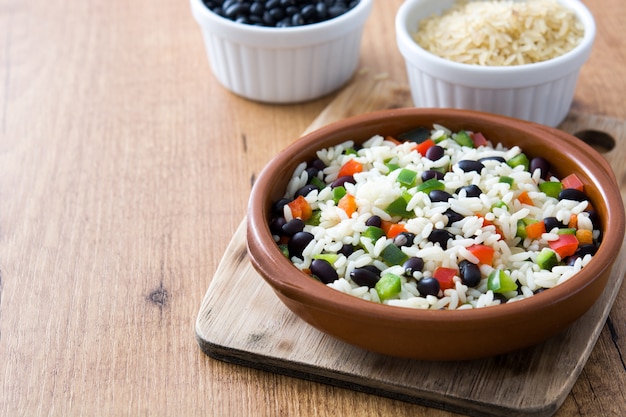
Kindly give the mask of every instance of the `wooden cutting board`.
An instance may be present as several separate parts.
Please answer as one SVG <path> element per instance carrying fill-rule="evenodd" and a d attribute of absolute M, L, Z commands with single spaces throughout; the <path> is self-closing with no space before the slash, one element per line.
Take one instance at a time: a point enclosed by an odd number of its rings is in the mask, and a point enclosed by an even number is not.
<path fill-rule="evenodd" d="M 556 412 L 567 396 L 585 364 L 597 340 L 622 282 L 626 267 L 625 244 L 612 271 L 612 277 L 603 294 L 591 310 L 564 332 L 537 346 L 510 354 L 469 362 L 428 362 L 394 358 L 365 351 L 329 337 L 308 325 L 288 310 L 252 267 L 247 257 L 244 219 L 230 242 L 202 303 L 196 322 L 196 336 L 201 349 L 212 358 L 287 375 L 475 416 L 550 416 Z M 361 74 L 319 115 L 307 132 L 341 118 L 380 109 L 411 106 L 408 88 L 385 78 Z M 626 167 L 623 163 L 626 152 L 626 121 L 581 114 L 570 114 L 560 128 L 595 144 L 612 164 L 618 179 L 623 182 Z M 626 196 L 626 185 L 622 183 L 622 196 Z M 621 145 L 607 152 L 616 143 Z"/>

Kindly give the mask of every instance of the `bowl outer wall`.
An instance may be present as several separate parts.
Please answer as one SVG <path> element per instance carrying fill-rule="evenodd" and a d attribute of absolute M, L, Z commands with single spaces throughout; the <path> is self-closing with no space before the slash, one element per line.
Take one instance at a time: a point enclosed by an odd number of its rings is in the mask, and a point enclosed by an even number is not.
<path fill-rule="evenodd" d="M 593 149 L 579 140 L 558 130 L 518 120 L 471 111 L 442 109 L 401 109 L 376 112 L 340 121 L 315 131 L 295 142 L 277 155 L 258 177 L 251 196 L 248 214 L 248 248 L 253 265 L 288 307 L 311 325 L 351 344 L 389 355 L 439 360 L 466 359 L 496 354 L 532 345 L 563 329 L 590 308 L 601 293 L 610 275 L 611 267 L 620 248 L 624 233 L 624 210 L 616 180 L 608 163 Z M 495 143 L 500 142 L 508 146 L 517 142 L 531 156 L 543 155 L 549 159 L 555 168 L 555 174 L 562 176 L 575 171 L 586 184 L 602 184 L 586 190 L 593 202 L 603 201 L 607 204 L 595 204 L 605 229 L 605 239 L 594 259 L 583 271 L 557 287 L 526 300 L 491 308 L 457 311 L 430 311 L 387 306 L 365 301 L 326 287 L 296 269 L 281 253 L 273 241 L 267 225 L 271 203 L 281 197 L 293 170 L 298 163 L 314 156 L 314 151 L 348 139 L 365 140 L 376 134 L 396 135 L 417 126 L 429 126 L 435 122 L 455 130 L 464 129 L 481 131 Z M 505 128 L 507 136 L 500 136 Z"/>
<path fill-rule="evenodd" d="M 578 0 L 559 0 L 560 3 L 574 11 L 585 27 L 585 33 L 581 42 L 577 47 L 565 54 L 547 61 L 524 65 L 501 67 L 470 65 L 456 62 L 442 58 L 425 50 L 414 41 L 411 34 L 417 30 L 419 21 L 434 14 L 438 14 L 452 6 L 456 0 L 408 0 L 399 8 L 395 22 L 397 45 L 404 58 L 424 72 L 439 79 L 456 84 L 471 87 L 495 89 L 502 88 L 522 88 L 546 83 L 564 77 L 573 72 L 577 72 L 590 56 L 596 32 L 596 26 L 592 15 L 585 5 Z"/>

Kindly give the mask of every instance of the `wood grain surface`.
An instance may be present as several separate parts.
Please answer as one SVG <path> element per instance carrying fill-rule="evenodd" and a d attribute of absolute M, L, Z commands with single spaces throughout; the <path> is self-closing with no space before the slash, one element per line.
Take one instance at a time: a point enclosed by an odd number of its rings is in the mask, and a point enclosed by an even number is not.
<path fill-rule="evenodd" d="M 195 339 L 195 323 L 201 303 L 228 245 L 245 214 L 251 182 L 266 162 L 303 132 L 338 94 L 298 105 L 265 105 L 238 98 L 221 87 L 210 72 L 199 28 L 192 17 L 187 0 L 84 1 L 52 0 L 0 0 L 0 382 L 0 416 L 274 416 L 278 415 L 341 416 L 448 417 L 454 413 L 213 360 L 202 352 Z M 623 35 L 626 5 L 623 0 L 584 0 L 596 18 L 599 28 L 591 57 L 582 70 L 572 111 L 626 120 L 626 39 Z M 621 416 L 626 414 L 626 291 L 622 287 L 588 361 L 557 416 Z M 405 66 L 395 45 L 394 16 L 402 0 L 377 0 L 366 26 L 361 51 L 360 71 L 406 84 Z"/>
<path fill-rule="evenodd" d="M 202 303 L 196 324 L 196 335 L 202 350 L 213 358 L 233 363 L 373 394 L 458 412 L 474 416 L 523 416 L 534 417 L 551 416 L 558 410 L 578 378 L 596 342 L 623 281 L 626 270 L 626 244 L 622 248 L 604 293 L 590 311 L 562 333 L 534 347 L 509 354 L 480 360 L 448 363 L 399 359 L 363 351 L 325 335 L 303 322 L 287 309 L 251 265 L 246 250 L 245 218 L 228 247 Z M 367 74 L 361 74 L 324 110 L 307 131 L 349 116 L 376 110 L 409 106 L 408 89 L 388 79 L 377 79 Z M 598 158 L 606 158 L 612 165 L 617 177 L 625 178 L 626 168 L 622 162 L 626 154 L 626 149 L 614 146 L 615 142 L 626 142 L 626 121 L 571 113 L 561 128 L 571 134 L 577 134 L 603 152 Z"/>

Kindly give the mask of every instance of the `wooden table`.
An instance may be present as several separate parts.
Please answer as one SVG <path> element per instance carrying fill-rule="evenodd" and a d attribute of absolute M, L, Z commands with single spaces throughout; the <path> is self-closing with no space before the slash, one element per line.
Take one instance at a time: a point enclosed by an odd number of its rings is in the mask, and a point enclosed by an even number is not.
<path fill-rule="evenodd" d="M 200 303 L 232 235 L 243 218 L 253 177 L 275 153 L 299 136 L 335 96 L 297 105 L 264 105 L 238 98 L 221 87 L 210 73 L 200 33 L 186 1 L 158 0 L 92 2 L 0 0 L 0 381 L 0 416 L 77 415 L 267 416 L 284 415 L 331 416 L 341 415 L 448 416 L 448 412 L 215 361 L 201 352 L 194 337 L 194 325 Z M 623 34 L 626 5 L 622 0 L 586 0 L 599 25 L 594 52 L 582 71 L 573 110 L 626 119 L 626 38 Z M 620 416 L 626 414 L 626 289 L 622 289 L 587 365 L 557 416 Z M 406 83 L 405 67 L 395 45 L 393 23 L 400 0 L 378 0 L 367 24 L 362 47 L 361 69 Z"/>

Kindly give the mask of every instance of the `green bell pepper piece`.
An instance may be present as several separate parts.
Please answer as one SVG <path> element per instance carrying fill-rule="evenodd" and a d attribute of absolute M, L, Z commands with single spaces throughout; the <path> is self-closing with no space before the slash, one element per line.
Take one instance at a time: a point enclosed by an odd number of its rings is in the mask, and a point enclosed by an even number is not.
<path fill-rule="evenodd" d="M 412 187 L 414 184 L 416 180 L 417 176 L 417 172 L 409 169 L 403 168 L 399 173 L 397 179 L 400 184 L 405 186 L 408 187 Z"/>
<path fill-rule="evenodd" d="M 539 183 L 538 187 L 541 192 L 545 193 L 548 197 L 558 198 L 559 193 L 562 191 L 563 187 L 561 182 L 553 181 L 547 181 Z"/>
<path fill-rule="evenodd" d="M 466 131 L 462 130 L 452 137 L 454 138 L 454 139 L 459 145 L 473 148 L 474 147 L 474 143 L 470 136 Z"/>
<path fill-rule="evenodd" d="M 390 265 L 402 265 L 409 258 L 402 250 L 392 243 L 387 246 L 381 253 L 381 257 L 386 264 Z"/>
<path fill-rule="evenodd" d="M 444 190 L 445 186 L 443 182 L 434 178 L 433 178 L 424 182 L 417 187 L 417 191 L 420 192 L 428 193 L 433 190 Z"/>
<path fill-rule="evenodd" d="M 327 261 L 329 264 L 333 265 L 337 260 L 339 256 L 338 254 L 328 253 L 323 253 L 321 254 L 314 255 L 313 254 L 312 259 L 318 259 Z"/>
<path fill-rule="evenodd" d="M 386 212 L 391 215 L 394 216 L 409 217 L 412 213 L 407 210 L 407 201 L 403 195 L 395 200 L 386 208 Z"/>
<path fill-rule="evenodd" d="M 333 189 L 333 201 L 334 201 L 336 205 L 341 199 L 341 198 L 345 196 L 347 192 L 344 186 L 338 186 L 334 188 Z"/>
<path fill-rule="evenodd" d="M 540 268 L 546 270 L 550 270 L 558 264 L 558 259 L 556 253 L 552 250 L 548 248 L 543 248 L 541 252 L 537 256 L 536 262 Z"/>
<path fill-rule="evenodd" d="M 383 229 L 379 227 L 375 226 L 368 226 L 361 236 L 368 238 L 375 242 L 376 241 L 381 237 L 385 235 L 385 233 Z"/>
<path fill-rule="evenodd" d="M 388 273 L 383 275 L 380 279 L 375 285 L 375 289 L 380 299 L 384 301 L 391 298 L 400 293 L 401 289 L 401 279 L 399 275 Z"/>
<path fill-rule="evenodd" d="M 528 158 L 525 154 L 521 153 L 508 160 L 507 163 L 508 165 L 513 168 L 520 165 L 524 166 L 524 168 L 527 172 L 529 169 L 530 163 Z"/>
<path fill-rule="evenodd" d="M 518 286 L 515 282 L 506 271 L 502 270 L 494 270 L 488 277 L 488 289 L 496 293 L 503 293 L 517 290 Z"/>

